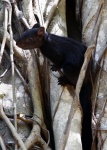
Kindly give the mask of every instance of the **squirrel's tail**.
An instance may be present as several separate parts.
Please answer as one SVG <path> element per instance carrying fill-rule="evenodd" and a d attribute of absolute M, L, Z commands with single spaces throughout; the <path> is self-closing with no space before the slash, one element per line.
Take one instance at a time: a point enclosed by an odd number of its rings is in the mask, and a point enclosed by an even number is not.
<path fill-rule="evenodd" d="M 83 84 L 80 94 L 80 100 L 83 111 L 83 115 L 82 126 L 82 142 L 83 150 L 91 150 L 92 140 L 92 134 L 91 123 L 92 119 L 91 106 L 91 96 L 92 90 L 91 83 L 88 83 L 84 85 L 85 84 Z"/>

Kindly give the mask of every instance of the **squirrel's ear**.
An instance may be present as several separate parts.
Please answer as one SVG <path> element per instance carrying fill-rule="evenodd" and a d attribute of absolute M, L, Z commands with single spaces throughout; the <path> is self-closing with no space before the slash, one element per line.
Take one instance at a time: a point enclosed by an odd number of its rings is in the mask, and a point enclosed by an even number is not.
<path fill-rule="evenodd" d="M 41 26 L 39 25 L 41 24 L 37 23 L 31 28 L 39 28 Z"/>
<path fill-rule="evenodd" d="M 45 29 L 44 27 L 40 27 L 38 30 L 37 34 L 40 40 L 41 40 L 44 35 Z"/>

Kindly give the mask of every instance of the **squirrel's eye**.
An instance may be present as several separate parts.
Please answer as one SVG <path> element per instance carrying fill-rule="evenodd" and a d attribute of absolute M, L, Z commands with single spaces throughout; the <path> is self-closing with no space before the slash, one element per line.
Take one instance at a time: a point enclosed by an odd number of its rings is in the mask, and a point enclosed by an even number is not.
<path fill-rule="evenodd" d="M 28 41 L 28 42 L 32 42 L 33 40 L 33 38 L 29 38 Z"/>

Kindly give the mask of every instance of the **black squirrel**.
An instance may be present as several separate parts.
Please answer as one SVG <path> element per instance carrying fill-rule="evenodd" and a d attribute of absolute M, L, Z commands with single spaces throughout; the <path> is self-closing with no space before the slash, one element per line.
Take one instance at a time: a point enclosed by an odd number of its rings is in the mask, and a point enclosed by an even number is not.
<path fill-rule="evenodd" d="M 55 71 L 62 68 L 64 75 L 58 78 L 58 84 L 63 85 L 67 84 L 71 84 L 75 89 L 76 84 L 84 59 L 84 55 L 87 49 L 85 45 L 74 40 L 70 38 L 64 37 L 59 36 L 45 32 L 45 31 L 44 27 L 40 27 L 40 25 L 39 24 L 35 24 L 32 29 L 30 29 L 24 32 L 18 40 L 17 39 L 16 45 L 23 49 L 29 49 L 40 48 L 40 50 L 44 56 L 45 56 L 55 64 L 52 66 L 52 70 Z M 91 99 L 90 101 L 91 93 L 91 88 L 92 90 L 91 83 L 89 77 L 89 73 L 85 74 L 87 75 L 84 81 L 83 85 L 81 89 L 80 96 L 80 100 L 83 111 L 82 131 L 82 142 L 83 150 L 91 150 L 92 139 L 91 122 Z"/>

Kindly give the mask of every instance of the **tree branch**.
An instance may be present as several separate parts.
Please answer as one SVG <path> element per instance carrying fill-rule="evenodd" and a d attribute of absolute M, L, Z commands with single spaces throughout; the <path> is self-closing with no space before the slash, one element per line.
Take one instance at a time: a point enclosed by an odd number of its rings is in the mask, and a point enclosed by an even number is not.
<path fill-rule="evenodd" d="M 0 118 L 2 118 L 4 120 L 11 131 L 13 135 L 14 139 L 15 138 L 22 150 L 26 150 L 26 148 L 23 142 L 17 133 L 17 132 L 13 125 L 5 114 L 3 110 L 2 104 L 2 100 L 1 95 L 0 93 Z"/>

